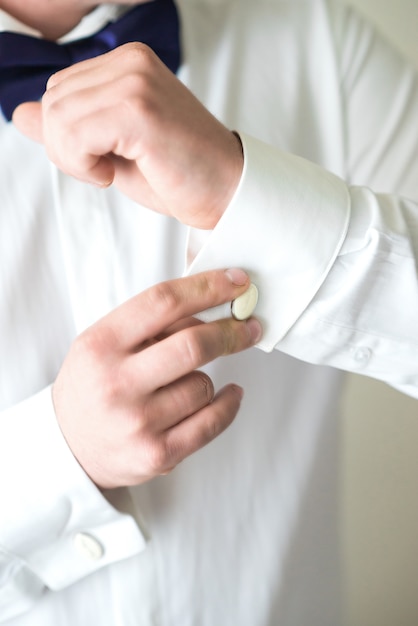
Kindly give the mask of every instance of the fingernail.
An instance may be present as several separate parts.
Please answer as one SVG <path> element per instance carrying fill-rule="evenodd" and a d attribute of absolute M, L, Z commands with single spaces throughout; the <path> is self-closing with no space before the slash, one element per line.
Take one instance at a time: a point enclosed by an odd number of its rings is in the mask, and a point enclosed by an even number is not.
<path fill-rule="evenodd" d="M 91 185 L 95 187 L 100 189 L 104 189 L 110 187 L 113 181 L 114 180 L 109 180 L 111 181 L 89 181 Z"/>
<path fill-rule="evenodd" d="M 236 384 L 233 384 L 232 386 L 239 397 L 241 401 L 244 395 L 244 389 L 240 386 Z"/>
<path fill-rule="evenodd" d="M 252 339 L 254 343 L 256 343 L 261 339 L 262 335 L 262 327 L 259 321 L 255 318 L 250 318 L 246 323 Z"/>
<path fill-rule="evenodd" d="M 241 286 L 245 284 L 248 280 L 248 275 L 241 269 L 236 268 L 232 268 L 225 271 L 225 273 L 230 280 L 234 285 Z"/>

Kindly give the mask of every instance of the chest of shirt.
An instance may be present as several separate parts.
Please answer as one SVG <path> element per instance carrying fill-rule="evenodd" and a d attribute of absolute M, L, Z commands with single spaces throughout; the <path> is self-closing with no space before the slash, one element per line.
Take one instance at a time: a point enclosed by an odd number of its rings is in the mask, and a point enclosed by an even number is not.
<path fill-rule="evenodd" d="M 152 284 L 183 273 L 187 233 L 186 228 L 133 203 L 114 190 L 99 191 L 66 177 L 49 164 L 43 149 L 20 136 L 11 124 L 0 126 L 0 168 L 2 204 L 0 213 L 2 296 L 4 305 L 0 320 L 0 333 L 10 339 L 9 351 L 19 360 L 19 345 L 26 354 L 29 334 L 37 369 L 44 353 L 50 379 L 74 335 L 129 297 Z M 342 167 L 343 144 L 337 73 L 333 54 L 329 54 L 333 44 L 327 16 L 314 20 L 313 12 L 324 12 L 323 2 L 299 3 L 252 3 L 209 2 L 202 0 L 181 0 L 179 4 L 183 61 L 178 76 L 216 116 L 228 126 L 252 134 L 269 143 L 308 157 L 338 172 Z M 63 346 L 51 366 L 51 346 Z M 318 132 L 326 124 L 327 132 Z"/>

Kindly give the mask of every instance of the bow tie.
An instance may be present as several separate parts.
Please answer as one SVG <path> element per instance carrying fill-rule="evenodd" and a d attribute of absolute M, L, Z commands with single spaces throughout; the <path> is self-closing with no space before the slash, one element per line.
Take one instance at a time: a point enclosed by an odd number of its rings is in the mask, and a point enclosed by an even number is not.
<path fill-rule="evenodd" d="M 148 45 L 173 72 L 177 71 L 180 61 L 179 26 L 177 11 L 172 0 L 154 0 L 145 4 L 139 5 L 123 15 L 119 20 L 108 24 L 93 36 L 62 44 L 21 34 L 9 32 L 0 32 L 0 105 L 4 116 L 10 121 L 14 110 L 18 105 L 26 101 L 40 100 L 45 90 L 47 81 L 53 73 L 80 61 L 100 55 L 128 42 L 139 41 Z"/>

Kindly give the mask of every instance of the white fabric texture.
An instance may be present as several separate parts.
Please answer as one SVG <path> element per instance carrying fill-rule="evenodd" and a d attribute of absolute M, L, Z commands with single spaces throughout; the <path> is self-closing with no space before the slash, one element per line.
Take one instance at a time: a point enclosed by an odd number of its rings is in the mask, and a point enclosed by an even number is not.
<path fill-rule="evenodd" d="M 178 0 L 182 30 L 183 64 L 178 75 L 218 118 L 241 135 L 245 152 L 245 172 L 235 196 L 218 226 L 210 234 L 193 231 L 130 202 L 113 189 L 99 191 L 64 176 L 48 163 L 42 148 L 21 137 L 11 124 L 0 121 L 0 281 L 1 297 L 0 318 L 0 623 L 12 626 L 268 626 L 337 626 L 341 623 L 338 521 L 338 402 L 342 370 L 362 371 L 418 397 L 417 351 L 418 339 L 418 188 L 418 84 L 414 70 L 354 13 L 324 0 L 301 1 L 261 0 Z M 91 483 L 68 449 L 54 418 L 50 389 L 65 354 L 77 333 L 132 295 L 157 282 L 183 274 L 186 251 L 193 271 L 206 267 L 244 266 L 260 290 L 257 312 L 266 329 L 260 347 L 216 362 L 206 368 L 218 387 L 232 380 L 246 388 L 241 413 L 227 432 L 166 476 L 134 489 L 103 494 Z M 81 533 L 102 548 L 97 558 L 79 550 L 74 538 Z"/>

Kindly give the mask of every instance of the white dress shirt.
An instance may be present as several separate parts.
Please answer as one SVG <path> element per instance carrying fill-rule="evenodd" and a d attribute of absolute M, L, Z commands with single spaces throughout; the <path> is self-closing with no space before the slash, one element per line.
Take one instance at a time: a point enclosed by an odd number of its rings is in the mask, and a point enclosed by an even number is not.
<path fill-rule="evenodd" d="M 302 626 L 336 626 L 341 623 L 338 523 L 338 402 L 342 370 L 364 372 L 418 398 L 418 205 L 418 91 L 416 73 L 354 13 L 322 0 L 284 2 L 279 0 L 179 0 L 183 58 L 179 76 L 223 123 L 241 133 L 245 153 L 245 168 L 240 185 L 227 211 L 212 233 L 194 231 L 134 204 L 113 189 L 99 190 L 68 178 L 48 163 L 42 147 L 19 135 L 12 124 L 0 121 L 0 346 L 0 623 L 15 626 Z M 233 380 L 246 389 L 240 416 L 221 437 L 182 463 L 172 474 L 137 487 L 103 494 L 92 484 L 72 455 L 57 425 L 49 389 L 75 335 L 135 292 L 185 271 L 191 272 L 208 267 L 241 266 L 248 270 L 261 295 L 256 311 L 265 329 L 259 348 L 219 360 L 206 368 L 217 386 Z M 225 311 L 207 311 L 206 319 Z"/>

